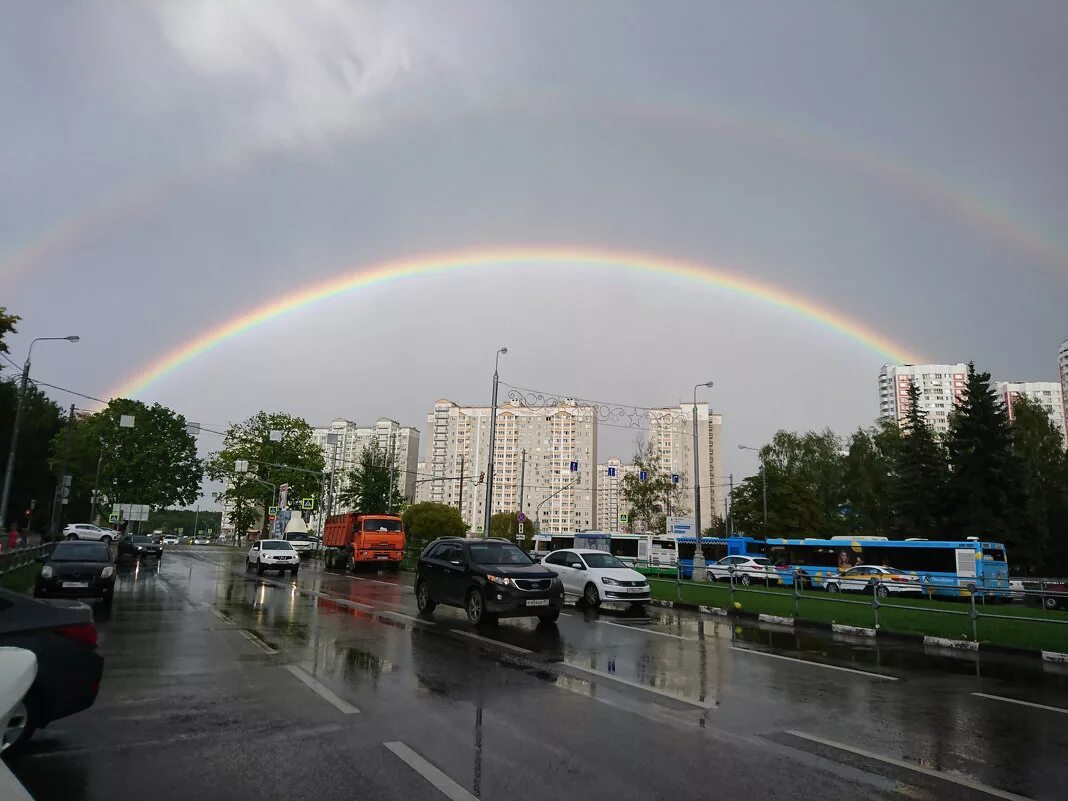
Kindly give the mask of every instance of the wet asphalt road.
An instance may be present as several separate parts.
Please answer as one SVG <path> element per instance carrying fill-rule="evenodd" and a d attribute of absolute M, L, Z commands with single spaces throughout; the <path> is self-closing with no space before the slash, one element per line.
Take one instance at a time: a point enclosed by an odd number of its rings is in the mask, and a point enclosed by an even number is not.
<path fill-rule="evenodd" d="M 11 767 L 38 801 L 101 799 L 347 799 L 757 799 L 1063 799 L 1068 771 L 1068 671 L 1030 661 L 933 652 L 733 624 L 669 609 L 649 608 L 648 617 L 568 607 L 556 627 L 537 627 L 525 620 L 507 620 L 494 628 L 474 630 L 460 611 L 439 606 L 431 621 L 417 618 L 408 576 L 327 573 L 307 563 L 298 578 L 245 575 L 242 553 L 206 548 L 167 553 L 159 570 L 150 564 L 121 566 L 114 607 L 106 617 L 98 612 L 106 675 L 94 708 L 51 725 Z"/>

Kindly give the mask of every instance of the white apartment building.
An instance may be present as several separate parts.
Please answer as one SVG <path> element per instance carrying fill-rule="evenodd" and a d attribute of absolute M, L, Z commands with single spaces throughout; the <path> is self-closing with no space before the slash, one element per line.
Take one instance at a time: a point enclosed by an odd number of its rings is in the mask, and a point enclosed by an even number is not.
<path fill-rule="evenodd" d="M 593 409 L 566 399 L 555 407 L 529 408 L 510 402 L 498 407 L 492 513 L 524 511 L 530 519 L 539 519 L 544 533 L 594 529 L 596 521 L 596 415 Z M 429 433 L 420 478 L 419 499 L 447 504 L 458 508 L 473 533 L 481 532 L 484 523 L 486 484 L 483 478 L 488 466 L 491 407 L 462 406 L 446 399 L 437 401 L 427 420 Z"/>
<path fill-rule="evenodd" d="M 678 474 L 684 510 L 671 510 L 671 514 L 682 513 L 693 515 L 694 484 L 693 471 L 693 420 L 694 404 L 648 410 L 648 417 L 650 426 L 649 437 L 659 455 L 661 470 L 666 474 Z M 702 530 L 710 526 L 714 516 L 725 517 L 723 505 L 728 493 L 722 485 L 727 481 L 722 466 L 722 415 L 712 413 L 707 402 L 699 402 L 697 406 L 697 422 L 701 499 L 701 524 Z"/>
<path fill-rule="evenodd" d="M 1064 400 L 1061 382 L 995 382 L 995 388 L 999 396 L 1006 406 L 1010 420 L 1014 418 L 1013 403 L 1017 397 L 1024 396 L 1036 402 L 1048 411 L 1053 422 L 1068 442 L 1068 434 L 1066 434 Z"/>
<path fill-rule="evenodd" d="M 404 496 L 410 500 L 414 498 L 420 439 L 420 431 L 416 428 L 402 426 L 395 420 L 383 417 L 370 426 L 362 426 L 343 418 L 337 418 L 329 426 L 315 429 L 314 436 L 316 443 L 322 448 L 328 474 L 333 472 L 335 476 L 334 491 L 336 496 L 344 487 L 348 472 L 357 465 L 362 451 L 374 441 L 384 453 L 392 453 L 399 470 L 401 483 Z M 335 504 L 334 512 L 350 511 Z M 336 435 L 336 440 L 332 445 L 328 439 L 331 434 Z"/>
<path fill-rule="evenodd" d="M 623 481 L 625 476 L 638 474 L 638 468 L 632 464 L 626 464 L 617 458 L 610 458 L 605 463 L 597 464 L 596 495 L 596 530 L 608 532 L 630 532 L 630 507 L 626 500 Z"/>
<path fill-rule="evenodd" d="M 948 432 L 950 413 L 964 393 L 967 375 L 967 365 L 963 363 L 950 364 L 896 365 L 887 364 L 883 366 L 879 376 L 880 415 L 883 419 L 896 421 L 900 426 L 909 411 L 908 390 L 910 378 L 915 381 L 919 391 L 920 408 L 927 413 L 927 421 L 937 433 Z"/>
<path fill-rule="evenodd" d="M 1062 391 L 1062 397 L 1064 401 L 1064 417 L 1068 420 L 1068 338 L 1061 343 L 1058 354 L 1059 374 Z"/>

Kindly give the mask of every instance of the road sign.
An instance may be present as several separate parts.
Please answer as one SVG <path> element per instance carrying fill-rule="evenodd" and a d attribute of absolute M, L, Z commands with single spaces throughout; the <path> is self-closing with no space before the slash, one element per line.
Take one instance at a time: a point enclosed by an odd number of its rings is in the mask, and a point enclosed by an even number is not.
<path fill-rule="evenodd" d="M 301 509 L 307 511 L 313 510 L 315 505 L 314 498 L 303 498 L 301 501 Z"/>
<path fill-rule="evenodd" d="M 518 536 L 522 536 L 524 532 L 524 525 L 521 521 L 518 525 Z"/>
<path fill-rule="evenodd" d="M 277 516 L 279 509 L 280 508 L 276 506 L 272 506 L 270 507 L 269 508 L 269 514 L 272 518 L 273 517 Z"/>
<path fill-rule="evenodd" d="M 269 515 L 269 522 L 274 523 L 278 516 L 274 514 L 270 514 L 272 515 Z"/>
<path fill-rule="evenodd" d="M 61 496 L 62 499 L 66 499 L 69 498 L 70 492 L 70 488 L 65 486 L 60 488 Z"/>
<path fill-rule="evenodd" d="M 666 533 L 670 536 L 694 536 L 695 526 L 694 518 L 690 517 L 668 517 L 666 520 Z"/>
<path fill-rule="evenodd" d="M 642 471 L 639 471 L 639 480 L 642 481 L 646 481 L 648 478 L 648 472 L 644 470 L 640 470 Z"/>
<path fill-rule="evenodd" d="M 279 486 L 279 492 L 278 503 L 280 507 L 286 507 L 288 498 L 288 494 L 289 484 L 283 484 Z"/>
<path fill-rule="evenodd" d="M 678 473 L 674 473 L 670 476 L 673 484 L 678 484 L 680 480 L 680 477 Z"/>
<path fill-rule="evenodd" d="M 579 468 L 579 461 L 571 461 L 569 467 L 571 472 L 578 472 Z"/>
<path fill-rule="evenodd" d="M 239 474 L 248 472 L 248 468 L 249 462 L 246 460 L 235 460 L 234 472 Z"/>
<path fill-rule="evenodd" d="M 616 477 L 617 473 L 617 467 L 608 467 L 607 472 L 608 477 Z"/>
<path fill-rule="evenodd" d="M 131 415 L 120 415 L 119 426 L 125 428 L 135 428 L 135 416 Z"/>
<path fill-rule="evenodd" d="M 273 442 L 281 442 L 283 437 L 283 432 L 280 430 L 269 430 L 269 440 Z"/>
<path fill-rule="evenodd" d="M 184 531 L 184 527 L 178 527 L 177 530 L 177 532 L 180 536 Z"/>
<path fill-rule="evenodd" d="M 629 522 L 629 514 L 624 512 L 619 514 L 619 522 L 624 524 Z"/>
<path fill-rule="evenodd" d="M 114 512 L 120 513 L 125 520 L 130 521 L 147 521 L 149 513 L 149 504 L 135 504 L 121 503 L 113 505 L 112 510 Z"/>
<path fill-rule="evenodd" d="M 522 512 L 517 513 L 517 520 L 520 524 L 524 523 L 527 519 L 526 515 Z"/>
<path fill-rule="evenodd" d="M 120 515 L 116 512 L 109 513 L 109 523 L 118 523 L 120 519 Z"/>
<path fill-rule="evenodd" d="M 524 541 L 526 540 L 526 536 L 521 533 L 517 535 L 516 539 L 519 541 Z"/>

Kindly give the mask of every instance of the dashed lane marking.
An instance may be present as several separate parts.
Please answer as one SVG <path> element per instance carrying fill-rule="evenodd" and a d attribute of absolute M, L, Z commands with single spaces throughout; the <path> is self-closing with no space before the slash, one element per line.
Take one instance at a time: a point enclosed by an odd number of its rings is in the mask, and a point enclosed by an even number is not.
<path fill-rule="evenodd" d="M 267 654 L 272 655 L 278 654 L 279 650 L 268 645 L 251 631 L 243 629 L 239 629 L 240 633 L 262 651 Z"/>
<path fill-rule="evenodd" d="M 534 653 L 531 650 L 500 641 L 489 638 L 470 632 L 454 629 L 448 630 L 458 635 L 496 646 L 519 653 L 528 654 Z"/>
<path fill-rule="evenodd" d="M 289 665 L 284 668 L 297 678 L 323 699 L 345 714 L 358 714 L 359 710 L 341 698 L 331 690 L 298 666 L 294 665 Z"/>
<path fill-rule="evenodd" d="M 978 697 L 1002 702 L 1011 703 L 1064 714 L 1068 714 L 1068 708 L 1054 706 L 1031 702 L 979 692 L 975 692 L 971 695 Z"/>
<path fill-rule="evenodd" d="M 715 704 L 693 700 L 639 682 L 624 678 L 620 676 L 577 664 L 566 660 L 563 664 L 574 670 L 584 673 L 590 674 L 599 678 L 619 683 L 667 698 L 680 703 L 707 710 L 715 708 Z"/>
<path fill-rule="evenodd" d="M 855 674 L 888 681 L 898 681 L 897 677 L 884 674 L 806 660 L 737 646 L 731 646 L 731 650 L 769 658 L 784 660 L 814 667 L 822 668 Z"/>
<path fill-rule="evenodd" d="M 419 774 L 451 801 L 478 801 L 476 797 L 467 791 L 455 781 L 419 754 L 402 742 L 384 742 L 385 747 Z"/>

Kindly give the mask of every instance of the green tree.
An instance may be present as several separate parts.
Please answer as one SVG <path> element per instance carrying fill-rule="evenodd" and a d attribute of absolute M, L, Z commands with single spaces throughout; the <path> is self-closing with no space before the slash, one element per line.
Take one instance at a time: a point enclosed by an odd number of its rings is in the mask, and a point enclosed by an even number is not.
<path fill-rule="evenodd" d="M 9 348 L 5 340 L 7 335 L 13 333 L 17 333 L 17 324 L 21 318 L 16 315 L 9 314 L 6 307 L 0 306 L 0 353 L 10 353 Z"/>
<path fill-rule="evenodd" d="M 243 532 L 265 520 L 274 488 L 288 483 L 290 498 L 316 497 L 321 499 L 325 462 L 321 447 L 315 442 L 313 428 L 304 420 L 282 412 L 269 413 L 261 411 L 244 421 L 231 425 L 226 432 L 222 450 L 210 455 L 205 469 L 212 480 L 224 482 L 227 487 L 215 497 L 227 505 L 236 532 Z M 248 472 L 238 473 L 235 466 L 240 460 L 248 463 Z"/>
<path fill-rule="evenodd" d="M 1032 524 L 1030 562 L 1025 569 L 1058 574 L 1068 566 L 1068 459 L 1065 452 L 1063 436 L 1044 407 L 1024 395 L 1013 399 L 1013 416 L 1012 427 L 1013 451 L 1022 464 L 1023 493 L 1026 505 L 1026 517 Z M 1019 558 L 1010 551 L 1010 555 L 1016 563 Z"/>
<path fill-rule="evenodd" d="M 913 537 L 936 538 L 944 536 L 946 487 L 949 478 L 946 456 L 941 444 L 927 421 L 927 415 L 920 405 L 920 393 L 915 381 L 910 379 L 908 390 L 909 405 L 894 463 L 894 476 L 890 496 L 893 512 L 893 532 L 901 538 Z"/>
<path fill-rule="evenodd" d="M 57 405 L 31 383 L 26 388 L 23 406 L 23 415 L 13 474 L 8 518 L 21 526 L 27 525 L 26 512 L 34 507 L 29 522 L 33 529 L 42 530 L 47 528 L 53 504 L 56 480 L 49 467 L 52 440 L 64 427 L 64 415 Z M 19 388 L 18 377 L 11 380 L 0 380 L 0 443 L 6 448 L 11 442 Z"/>
<path fill-rule="evenodd" d="M 883 421 L 868 429 L 859 429 L 851 436 L 848 450 L 843 462 L 843 494 L 849 509 L 846 516 L 851 534 L 867 536 L 886 536 L 891 532 L 892 510 L 890 499 L 894 476 L 894 467 L 900 445 L 900 430 L 894 422 Z"/>
<path fill-rule="evenodd" d="M 149 504 L 153 508 L 190 504 L 199 496 L 203 466 L 197 455 L 195 438 L 186 431 L 186 421 L 183 416 L 159 404 L 148 405 L 132 399 L 113 399 L 103 410 L 76 420 L 71 432 L 69 470 L 72 477 L 72 494 L 83 504 L 87 503 L 94 485 L 98 466 L 100 478 L 99 486 L 110 502 Z M 53 463 L 58 472 L 64 445 L 64 433 L 59 431 L 52 440 Z M 121 427 L 120 421 L 124 415 L 134 416 L 134 428 Z"/>
<path fill-rule="evenodd" d="M 516 543 L 528 551 L 532 546 L 534 536 L 537 532 L 536 523 L 532 520 L 526 520 L 523 525 L 523 535 L 525 539 L 519 541 L 519 525 L 517 512 L 502 512 L 491 515 L 489 537 L 506 539 Z"/>
<path fill-rule="evenodd" d="M 621 483 L 623 494 L 630 511 L 630 523 L 632 530 L 640 532 L 665 533 L 669 508 L 672 516 L 685 516 L 690 511 L 683 498 L 681 485 L 672 482 L 670 474 L 662 468 L 656 448 L 652 442 L 643 443 L 639 441 L 633 461 L 637 471 L 623 475 Z M 646 479 L 641 481 L 640 472 L 646 473 Z"/>
<path fill-rule="evenodd" d="M 194 523 L 198 531 L 206 532 L 210 528 L 217 537 L 221 529 L 221 513 L 202 510 L 198 512 L 190 509 L 162 509 L 151 511 L 148 520 L 143 529 L 152 531 L 159 530 L 165 533 L 176 533 L 180 527 L 185 535 L 194 534 Z"/>
<path fill-rule="evenodd" d="M 394 454 L 391 462 L 389 453 L 380 448 L 376 438 L 361 452 L 359 463 L 348 472 L 343 483 L 343 489 L 338 495 L 340 504 L 368 514 L 394 514 L 403 510 L 405 503 L 401 474 Z"/>
<path fill-rule="evenodd" d="M 1022 464 L 1014 452 L 1012 432 L 1006 408 L 990 385 L 990 374 L 977 372 L 970 362 L 965 388 L 960 402 L 951 418 L 947 442 L 951 471 L 947 487 L 950 533 L 960 537 L 972 536 L 1007 542 L 1010 555 L 1017 564 L 1033 565 L 1041 550 L 1040 543 L 1035 541 L 1022 492 Z"/>
<path fill-rule="evenodd" d="M 462 537 L 467 535 L 468 527 L 457 509 L 444 503 L 424 502 L 411 505 L 401 514 L 406 535 L 408 550 L 420 551 L 431 541 L 440 537 Z"/>
<path fill-rule="evenodd" d="M 771 442 L 761 448 L 760 455 L 767 474 L 768 522 L 767 531 L 770 536 L 830 536 L 847 533 L 848 524 L 840 509 L 844 502 L 844 463 L 841 439 L 828 429 L 821 432 L 808 432 L 802 435 L 795 432 L 778 431 Z M 743 480 L 735 489 L 732 499 L 732 514 L 735 533 L 753 533 L 762 531 L 763 505 L 761 476 L 757 474 Z"/>

